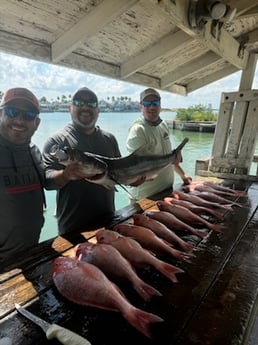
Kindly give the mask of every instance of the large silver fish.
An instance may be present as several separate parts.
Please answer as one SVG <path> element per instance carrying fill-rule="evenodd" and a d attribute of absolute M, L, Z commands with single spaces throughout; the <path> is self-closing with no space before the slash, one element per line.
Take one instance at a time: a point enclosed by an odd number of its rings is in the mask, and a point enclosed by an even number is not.
<path fill-rule="evenodd" d="M 87 152 L 83 152 L 79 150 L 68 147 L 63 147 L 58 145 L 54 145 L 51 150 L 50 154 L 57 159 L 59 163 L 65 166 L 76 162 L 80 164 L 79 169 L 88 177 L 93 178 L 91 179 L 97 178 L 97 179 L 101 177 L 106 175 L 107 168 L 107 164 L 101 160 L 91 153 Z"/>
<path fill-rule="evenodd" d="M 174 163 L 176 161 L 178 153 L 180 152 L 189 139 L 185 138 L 177 148 L 171 151 L 171 153 L 163 155 L 149 155 L 141 154 L 142 149 L 137 150 L 131 154 L 125 157 L 119 158 L 110 158 L 98 155 L 96 157 L 107 164 L 107 169 L 106 174 L 100 178 L 91 180 L 91 178 L 87 179 L 88 181 L 105 186 L 106 188 L 111 189 L 115 187 L 115 184 L 124 185 L 128 185 L 132 184 L 137 181 L 142 177 L 145 177 L 145 181 L 152 180 L 156 178 L 161 171 L 169 165 Z"/>
<path fill-rule="evenodd" d="M 177 148 L 171 151 L 171 153 L 163 155 L 150 155 L 142 154 L 142 147 L 128 156 L 112 158 L 87 152 L 82 152 L 78 150 L 65 147 L 63 148 L 53 149 L 51 153 L 61 164 L 66 165 L 76 161 L 81 162 L 84 170 L 87 175 L 85 179 L 90 182 L 102 185 L 108 189 L 114 189 L 116 184 L 121 185 L 130 185 L 137 181 L 142 177 L 145 177 L 145 181 L 152 180 L 156 178 L 161 171 L 169 165 L 175 162 L 178 154 L 182 149 L 189 139 L 185 138 Z"/>

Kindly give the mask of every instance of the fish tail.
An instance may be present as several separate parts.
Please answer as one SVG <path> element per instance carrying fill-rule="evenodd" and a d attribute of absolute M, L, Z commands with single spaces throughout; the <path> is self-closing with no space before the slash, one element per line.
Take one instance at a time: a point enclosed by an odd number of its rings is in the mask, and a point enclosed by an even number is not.
<path fill-rule="evenodd" d="M 231 204 L 222 204 L 224 205 L 220 204 L 218 204 L 214 207 L 222 208 L 221 209 L 229 211 L 233 211 L 232 204 L 233 206 L 232 202 Z"/>
<path fill-rule="evenodd" d="M 211 209 L 210 211 L 209 209 L 209 213 L 219 220 L 222 220 L 224 216 L 222 216 L 224 215 L 216 211 Z"/>
<path fill-rule="evenodd" d="M 216 231 L 216 232 L 220 232 L 226 228 L 222 226 L 217 224 L 211 224 L 209 227 L 210 229 Z"/>
<path fill-rule="evenodd" d="M 181 261 L 186 261 L 190 262 L 188 260 L 193 257 L 194 257 L 194 255 L 189 253 L 186 253 L 176 249 L 172 248 L 171 249 L 171 254 L 177 259 Z"/>
<path fill-rule="evenodd" d="M 146 301 L 150 300 L 150 298 L 156 295 L 157 296 L 162 296 L 162 294 L 157 290 L 148 284 L 142 281 L 140 284 L 134 285 L 135 290 L 136 290 L 141 297 Z"/>
<path fill-rule="evenodd" d="M 195 230 L 190 231 L 193 232 L 191 233 L 199 237 L 200 238 L 204 238 L 208 235 L 207 234 L 199 230 L 193 229 Z"/>
<path fill-rule="evenodd" d="M 234 207 L 235 206 L 242 208 L 244 206 L 242 204 L 235 202 L 232 203 Z"/>
<path fill-rule="evenodd" d="M 130 324 L 143 334 L 149 338 L 152 338 L 150 327 L 150 324 L 153 323 L 159 322 L 163 322 L 164 320 L 158 316 L 154 314 L 146 312 L 137 308 L 133 307 L 125 316 L 125 317 Z"/>
<path fill-rule="evenodd" d="M 178 243 L 185 252 L 192 252 L 194 248 L 194 246 L 182 240 L 183 241 L 181 241 Z"/>
<path fill-rule="evenodd" d="M 159 260 L 157 264 L 155 264 L 155 268 L 165 276 L 173 282 L 176 283 L 178 282 L 178 280 L 176 276 L 177 273 L 181 273 L 185 272 L 181 269 L 175 266 L 164 262 Z"/>

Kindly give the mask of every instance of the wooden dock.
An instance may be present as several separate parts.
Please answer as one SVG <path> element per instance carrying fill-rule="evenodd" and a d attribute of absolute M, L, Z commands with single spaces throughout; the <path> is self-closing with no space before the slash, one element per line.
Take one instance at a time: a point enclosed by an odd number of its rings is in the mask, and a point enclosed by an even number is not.
<path fill-rule="evenodd" d="M 166 120 L 170 128 L 171 128 L 183 131 L 205 132 L 214 133 L 215 131 L 216 126 L 216 122 L 210 121 L 197 122 L 195 121 L 184 121 L 170 120 L 172 121 Z"/>
<path fill-rule="evenodd" d="M 143 302 L 129 286 L 122 288 L 131 303 L 140 308 L 158 315 L 164 319 L 163 323 L 155 325 L 152 330 L 153 339 L 146 338 L 136 330 L 118 313 L 77 305 L 68 301 L 60 295 L 53 284 L 51 273 L 52 259 L 60 255 L 69 255 L 77 243 L 82 242 L 93 236 L 95 232 L 87 232 L 65 238 L 59 237 L 43 242 L 26 253 L 21 254 L 5 267 L 0 275 L 0 337 L 9 337 L 14 345 L 25 345 L 60 344 L 55 340 L 48 341 L 40 328 L 16 312 L 14 306 L 15 302 L 22 304 L 29 310 L 50 323 L 57 323 L 85 337 L 94 345 L 128 344 L 159 345 L 257 345 L 258 254 L 258 182 L 244 182 L 228 181 L 229 185 L 237 189 L 246 189 L 247 197 L 238 200 L 243 207 L 234 206 L 234 211 L 225 213 L 224 223 L 225 229 L 220 233 L 203 229 L 207 234 L 206 238 L 202 239 L 186 234 L 182 238 L 195 245 L 195 256 L 190 263 L 183 263 L 163 256 L 162 260 L 173 264 L 183 269 L 184 273 L 178 275 L 178 283 L 173 283 L 153 269 L 138 270 L 141 278 L 159 290 L 163 296 L 154 298 L 149 302 Z M 156 200 L 169 195 L 170 191 L 166 191 L 156 197 L 118 211 L 114 222 L 121 222 L 129 218 L 136 212 L 141 212 L 142 208 L 152 209 Z"/>

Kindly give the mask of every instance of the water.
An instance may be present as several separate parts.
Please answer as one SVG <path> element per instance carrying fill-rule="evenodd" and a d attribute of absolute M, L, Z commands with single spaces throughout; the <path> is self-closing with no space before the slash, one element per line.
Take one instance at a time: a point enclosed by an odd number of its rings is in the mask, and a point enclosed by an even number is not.
<path fill-rule="evenodd" d="M 189 140 L 182 152 L 183 158 L 182 166 L 186 173 L 194 178 L 195 170 L 195 161 L 198 159 L 210 156 L 213 139 L 213 133 L 191 132 L 170 129 L 170 136 L 173 149 L 187 136 Z M 116 136 L 119 144 L 120 150 L 123 156 L 127 155 L 127 153 L 125 145 L 129 127 L 140 115 L 138 112 L 136 113 L 101 113 L 98 120 L 98 125 L 103 129 L 112 133 Z M 70 113 L 41 113 L 41 122 L 38 130 L 33 137 L 33 142 L 42 150 L 44 143 L 48 137 L 70 122 Z M 55 191 L 46 191 L 47 207 L 45 214 L 45 224 L 41 234 L 40 241 L 44 241 L 57 235 L 57 227 L 56 220 L 54 216 L 55 208 Z M 128 194 L 118 185 L 115 199 L 116 205 L 116 209 L 120 209 L 128 204 Z M 174 112 L 161 112 L 161 117 L 168 120 L 172 120 L 176 117 Z M 179 183 L 182 181 L 176 173 L 175 176 L 175 183 Z"/>

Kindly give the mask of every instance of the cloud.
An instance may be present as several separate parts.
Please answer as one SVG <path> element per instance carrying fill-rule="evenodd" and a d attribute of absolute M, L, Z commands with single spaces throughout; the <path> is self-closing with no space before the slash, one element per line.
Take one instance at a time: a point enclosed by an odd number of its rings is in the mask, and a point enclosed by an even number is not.
<path fill-rule="evenodd" d="M 126 96 L 134 100 L 138 101 L 139 95 L 143 88 L 142 86 L 99 76 L 92 74 L 50 64 L 43 63 L 12 55 L 0 53 L 0 63 L 3 67 L 0 71 L 0 89 L 3 93 L 8 88 L 19 86 L 23 86 L 32 90 L 38 98 L 45 96 L 49 101 L 53 100 L 64 95 L 68 96 L 81 86 L 86 86 L 92 89 L 97 94 L 99 99 L 107 99 L 107 97 L 117 97 Z M 182 96 L 166 92 L 161 92 L 163 107 L 171 108 L 186 107 L 198 104 L 206 105 L 211 104 L 213 108 L 219 108 L 221 92 L 230 92 L 238 90 L 241 77 L 241 72 L 237 72 L 227 77 L 210 84 L 186 96 Z M 256 88 L 258 85 L 257 77 L 258 73 L 256 68 L 255 78 L 253 87 Z"/>

